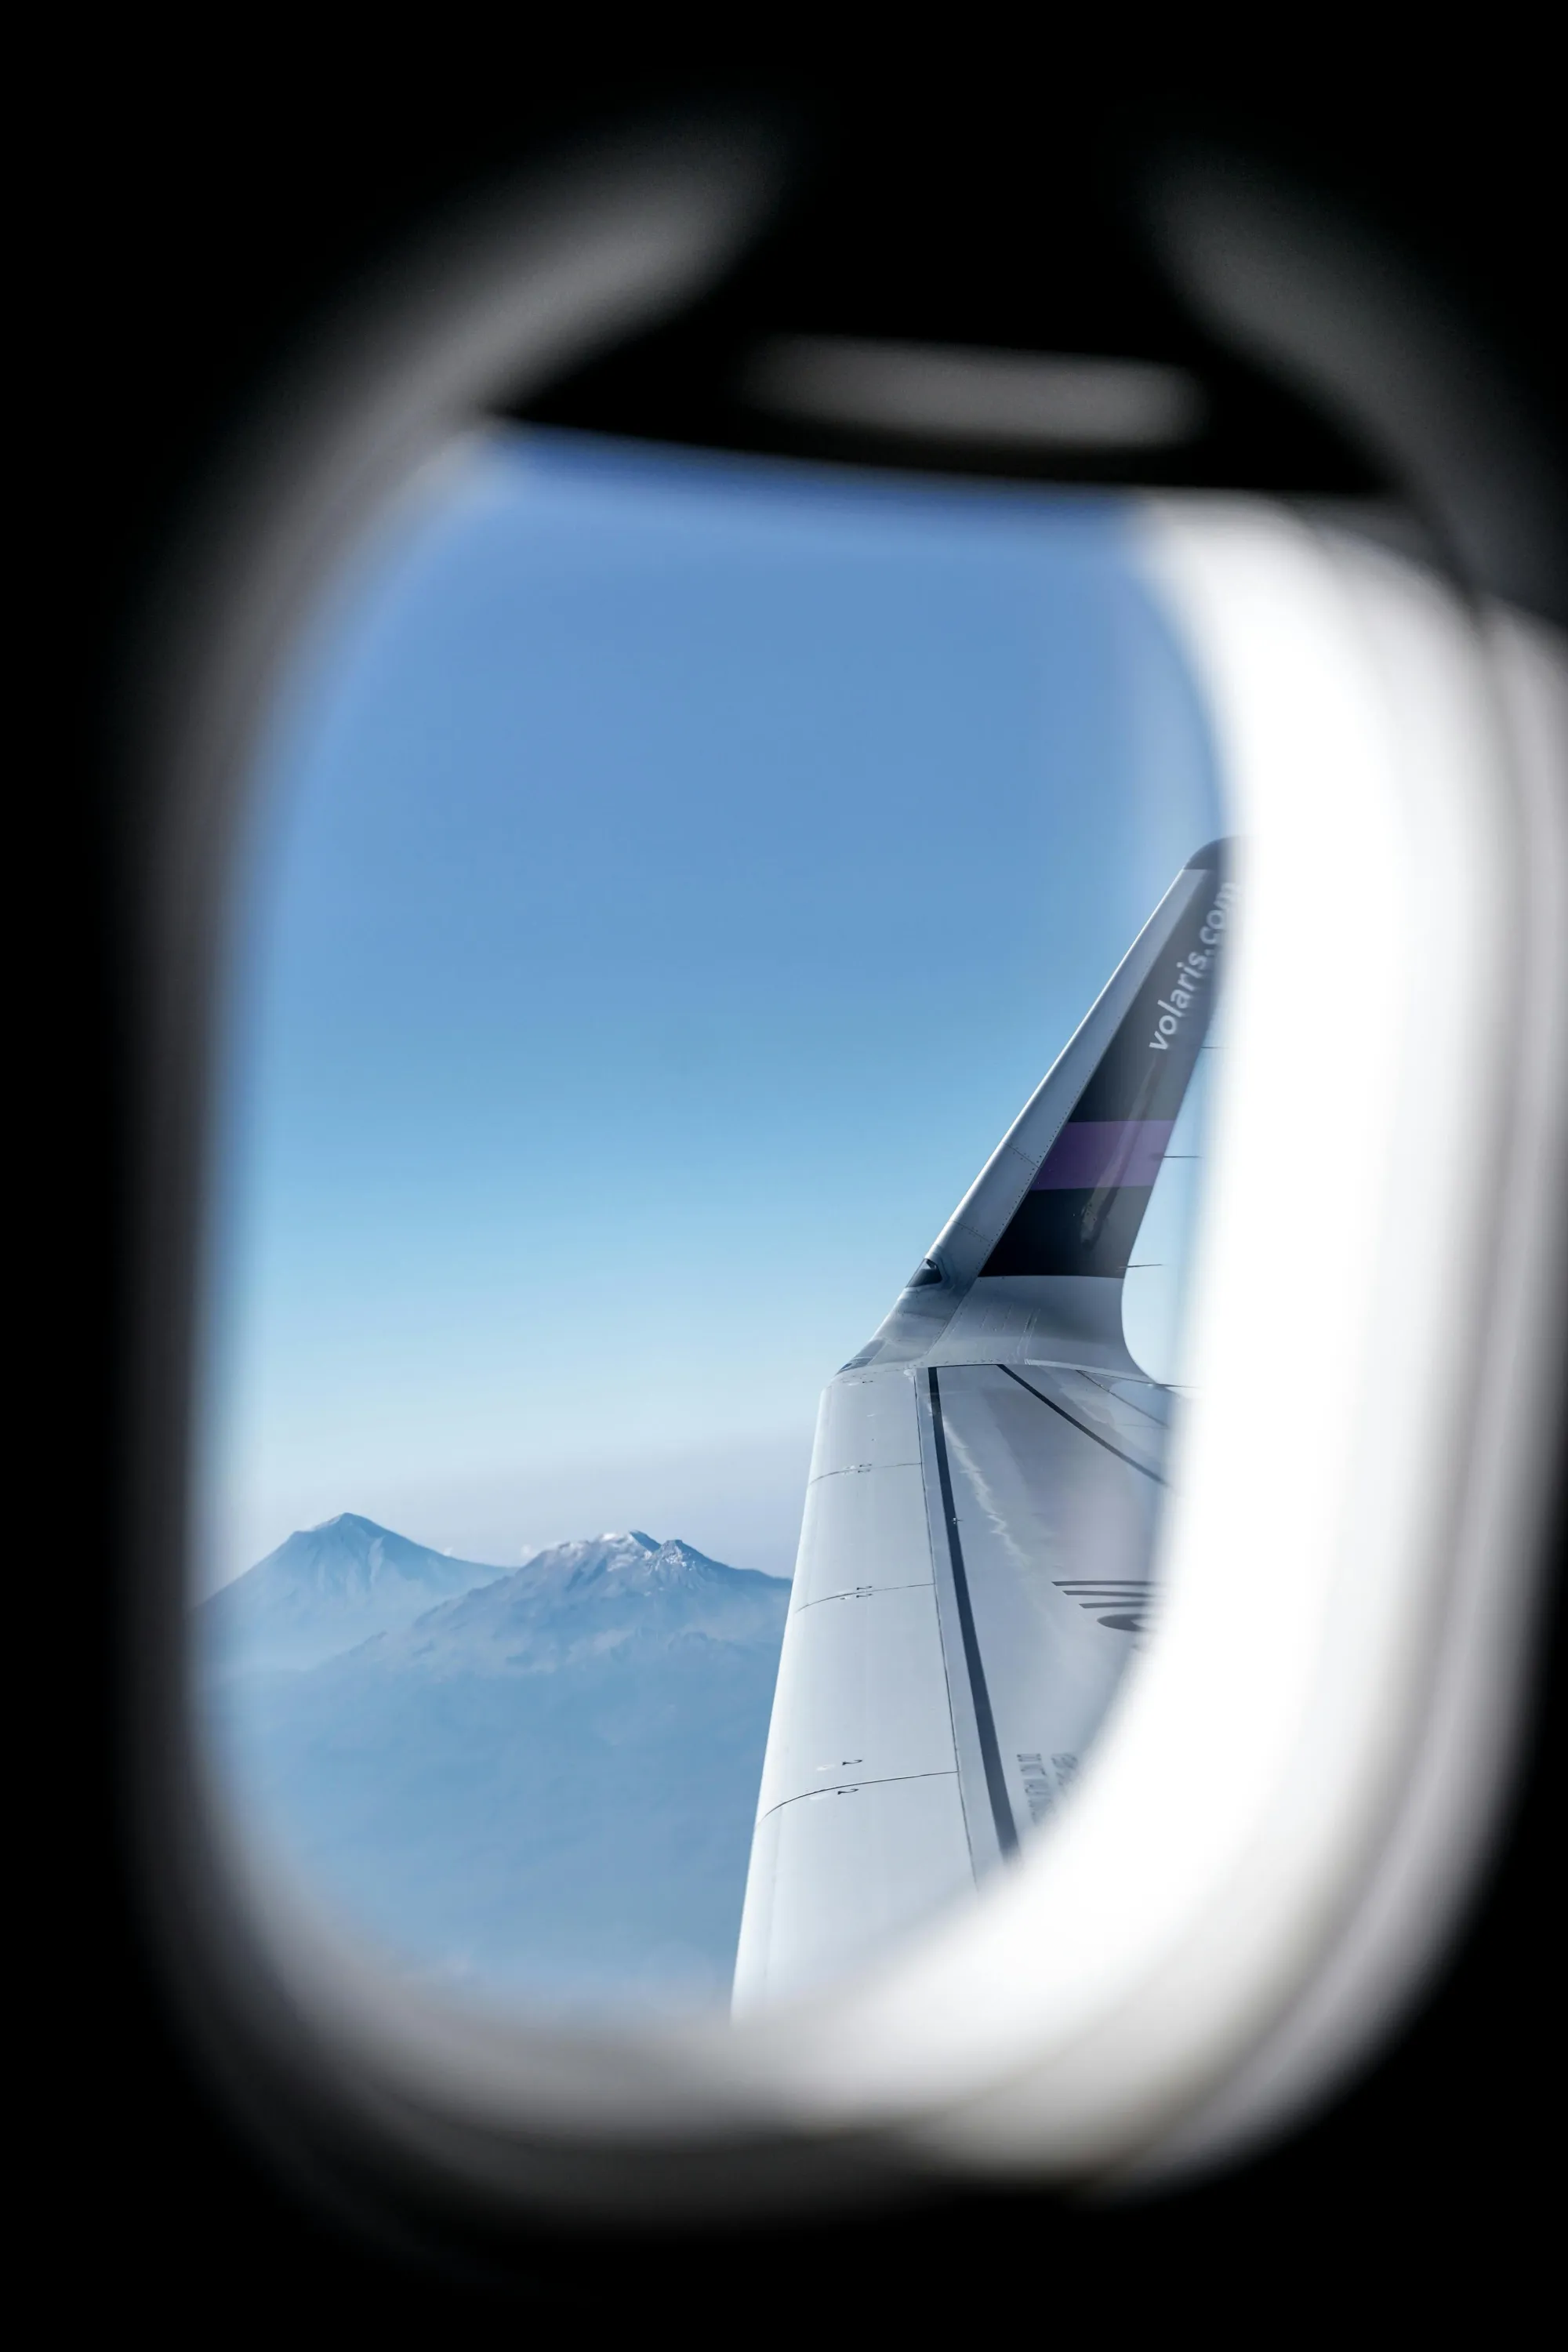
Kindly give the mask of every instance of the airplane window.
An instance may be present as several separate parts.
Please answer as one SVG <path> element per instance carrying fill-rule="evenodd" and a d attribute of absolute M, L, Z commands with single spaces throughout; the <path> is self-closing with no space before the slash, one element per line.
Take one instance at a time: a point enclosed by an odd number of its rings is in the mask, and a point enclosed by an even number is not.
<path fill-rule="evenodd" d="M 763 2010 L 853 1969 L 963 1899 L 1053 1829 L 1159 1614 L 1158 1549 L 1226 939 L 1237 908 L 1226 784 L 1204 688 L 1134 495 L 1004 488 L 664 451 L 584 433 L 503 427 L 435 459 L 337 581 L 295 651 L 262 751 L 226 987 L 198 1587 L 191 1609 L 208 1769 L 237 1847 L 401 1978 L 439 2000 L 552 2013 Z"/>
<path fill-rule="evenodd" d="M 605 146 L 434 228 L 282 388 L 150 625 L 132 879 L 135 1155 L 126 1391 L 138 1869 L 177 2003 L 284 2140 L 455 2207 L 688 2216 L 900 2192 L 915 2179 L 1153 2185 L 1237 2159 L 1345 2081 L 1436 1966 L 1494 1842 L 1518 1741 L 1563 1369 L 1553 1284 L 1563 1177 L 1565 665 L 1528 444 L 1458 391 L 1448 313 L 1312 205 L 1196 151 L 1152 185 L 1142 261 L 1102 222 L 1103 310 L 1057 281 L 1037 313 L 977 303 L 959 239 L 945 301 L 924 307 L 930 242 L 903 229 L 903 292 L 879 321 L 864 307 L 865 256 L 890 250 L 880 199 L 813 210 L 767 142 L 676 127 Z"/>

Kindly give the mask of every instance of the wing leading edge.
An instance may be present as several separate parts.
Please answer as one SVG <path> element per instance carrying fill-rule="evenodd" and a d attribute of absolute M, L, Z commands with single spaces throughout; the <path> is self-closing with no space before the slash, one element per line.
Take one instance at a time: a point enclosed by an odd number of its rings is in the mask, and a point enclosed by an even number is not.
<path fill-rule="evenodd" d="M 1144 1621 L 1171 1398 L 1129 1355 L 1121 1332 L 1122 1279 L 1206 1033 L 1234 892 L 1216 843 L 1186 866 L 868 1343 L 824 1391 L 754 1831 L 733 1990 L 738 2011 L 790 1997 L 866 1958 L 1005 1863 L 1060 1801 L 1108 1708 Z"/>

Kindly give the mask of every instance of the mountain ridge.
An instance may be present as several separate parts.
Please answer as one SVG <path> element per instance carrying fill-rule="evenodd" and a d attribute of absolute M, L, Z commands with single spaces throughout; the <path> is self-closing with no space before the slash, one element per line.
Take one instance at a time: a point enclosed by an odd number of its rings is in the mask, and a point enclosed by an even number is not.
<path fill-rule="evenodd" d="M 386 1643 L 483 1592 L 498 1596 L 489 1608 L 444 1623 L 425 1643 L 467 1636 L 471 1666 L 475 1640 L 503 1630 L 506 1619 L 520 1637 L 552 1615 L 594 1610 L 603 1633 L 614 1615 L 625 1638 L 662 1620 L 668 1632 L 676 1618 L 721 1620 L 753 1614 L 745 1604 L 755 1601 L 771 1622 L 771 1601 L 788 1581 L 716 1561 L 679 1538 L 660 1541 L 643 1530 L 612 1531 L 540 1549 L 515 1568 L 459 1559 L 419 1543 L 359 1514 L 343 1512 L 310 1528 L 296 1530 L 262 1560 L 200 1603 L 195 1615 L 207 1664 L 231 1671 L 314 1668 L 372 1643 Z"/>
<path fill-rule="evenodd" d="M 433 1607 L 404 1628 L 377 1635 L 347 1655 L 395 1668 L 437 1674 L 554 1671 L 565 1665 L 604 1661 L 612 1652 L 667 1650 L 672 1643 L 702 1640 L 743 1646 L 777 1645 L 789 1589 L 787 1580 L 720 1563 L 678 1538 L 660 1542 L 636 1530 L 571 1541 L 542 1551 L 502 1577 Z"/>
<path fill-rule="evenodd" d="M 414 1548 L 436 1580 L 474 1570 L 488 1580 L 444 1595 L 402 1571 L 420 1569 L 376 1523 L 342 1516 L 268 1556 L 273 1571 L 253 1585 L 255 1617 L 199 1608 L 205 1716 L 214 1753 L 243 1826 L 253 1822 L 335 1909 L 403 1966 L 440 1980 L 555 2002 L 721 2000 L 732 1963 L 773 1690 L 790 1593 L 789 1580 L 715 1562 L 689 1543 L 629 1529 L 550 1547 L 507 1571 Z M 297 1643 L 310 1633 L 302 1601 L 325 1580 L 325 1637 L 342 1644 L 306 1671 L 274 1672 L 281 1633 L 264 1603 L 299 1604 L 281 1630 Z M 365 1638 L 367 1607 L 410 1611 L 417 1610 Z"/>
<path fill-rule="evenodd" d="M 196 1619 L 204 1649 L 210 1664 L 302 1667 L 313 1665 L 476 1586 L 506 1576 L 504 1566 L 455 1559 L 357 1514 L 343 1512 L 310 1528 L 295 1530 L 260 1561 L 198 1604 Z"/>

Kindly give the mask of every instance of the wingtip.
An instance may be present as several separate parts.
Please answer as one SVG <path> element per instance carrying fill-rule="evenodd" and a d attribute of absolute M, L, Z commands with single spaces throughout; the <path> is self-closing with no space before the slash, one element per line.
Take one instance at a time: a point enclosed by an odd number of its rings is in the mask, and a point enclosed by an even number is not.
<path fill-rule="evenodd" d="M 1221 837 L 1205 845 L 1189 858 L 1184 870 L 1218 872 L 1229 862 L 1234 847 L 1234 842 L 1229 837 Z"/>

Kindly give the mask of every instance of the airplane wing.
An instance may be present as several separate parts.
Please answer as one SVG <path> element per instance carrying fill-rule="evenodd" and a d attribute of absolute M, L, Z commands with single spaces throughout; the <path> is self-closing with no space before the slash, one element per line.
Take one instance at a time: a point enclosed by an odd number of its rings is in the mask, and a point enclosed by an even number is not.
<path fill-rule="evenodd" d="M 1184 868 L 867 1346 L 833 1380 L 822 1400 L 755 1825 L 734 1981 L 737 2011 L 784 1999 L 866 1958 L 1011 1858 L 1060 1801 L 1109 1706 L 1144 1621 L 1172 1396 L 1134 1363 L 1122 1339 L 1122 1278 L 1208 1025 L 1233 889 L 1215 843 Z"/>

